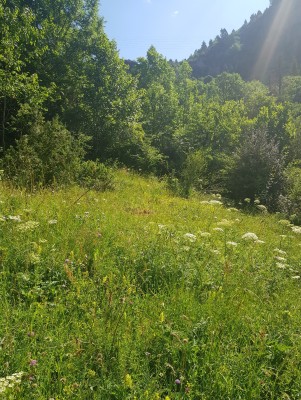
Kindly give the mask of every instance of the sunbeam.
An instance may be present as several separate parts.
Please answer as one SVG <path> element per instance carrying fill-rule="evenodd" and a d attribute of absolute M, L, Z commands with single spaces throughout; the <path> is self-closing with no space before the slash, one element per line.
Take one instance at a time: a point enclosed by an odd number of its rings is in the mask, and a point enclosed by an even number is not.
<path fill-rule="evenodd" d="M 264 41 L 257 61 L 254 67 L 252 74 L 253 78 L 261 78 L 265 76 L 267 72 L 276 50 L 280 39 L 283 33 L 283 30 L 291 13 L 294 0 L 282 0 L 279 5 L 270 29 Z"/>

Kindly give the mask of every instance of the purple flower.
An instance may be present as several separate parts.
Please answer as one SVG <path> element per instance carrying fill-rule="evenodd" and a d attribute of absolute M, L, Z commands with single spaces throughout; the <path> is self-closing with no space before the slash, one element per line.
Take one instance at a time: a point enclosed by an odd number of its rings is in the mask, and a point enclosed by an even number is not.
<path fill-rule="evenodd" d="M 36 359 L 31 359 L 29 364 L 31 365 L 29 366 L 36 366 L 37 364 L 38 363 Z"/>
<path fill-rule="evenodd" d="M 180 379 L 176 379 L 175 382 L 176 385 L 180 385 L 181 383 Z"/>

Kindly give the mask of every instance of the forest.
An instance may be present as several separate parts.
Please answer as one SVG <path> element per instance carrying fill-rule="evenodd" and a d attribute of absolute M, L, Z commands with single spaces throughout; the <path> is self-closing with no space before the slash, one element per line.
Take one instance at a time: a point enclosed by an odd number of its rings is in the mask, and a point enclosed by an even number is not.
<path fill-rule="evenodd" d="M 222 193 L 236 204 L 243 204 L 246 198 L 252 204 L 258 199 L 271 211 L 281 211 L 297 222 L 301 217 L 301 91 L 299 29 L 294 22 L 300 13 L 299 1 L 290 0 L 290 12 L 283 24 L 283 34 L 264 72 L 260 71 L 256 80 L 244 66 L 252 66 L 260 55 L 259 38 L 266 37 L 283 6 L 282 1 L 272 1 L 266 12 L 255 15 L 238 30 L 231 33 L 221 30 L 222 34 L 184 61 L 169 61 L 151 46 L 145 56 L 131 62 L 120 59 L 115 43 L 107 38 L 98 0 L 88 0 L 2 0 L 0 7 L 0 121 L 2 179 L 16 186 L 32 190 L 53 185 L 64 185 L 76 182 L 84 185 L 100 185 L 109 165 L 124 166 L 147 174 L 151 173 L 166 179 L 169 187 L 180 195 L 188 197 L 191 190 Z M 284 50 L 286 63 L 275 74 L 275 66 L 280 58 L 284 59 Z M 289 47 L 286 41 L 292 37 Z"/>

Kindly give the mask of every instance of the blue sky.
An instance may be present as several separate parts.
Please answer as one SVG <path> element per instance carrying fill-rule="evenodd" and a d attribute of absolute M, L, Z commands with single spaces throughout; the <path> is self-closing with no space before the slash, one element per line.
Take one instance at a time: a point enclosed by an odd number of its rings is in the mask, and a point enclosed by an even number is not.
<path fill-rule="evenodd" d="M 215 38 L 220 32 L 220 28 L 226 28 L 229 33 L 234 29 L 238 29 L 243 23 L 245 19 L 249 20 L 250 15 L 260 10 L 264 11 L 269 5 L 269 0 L 100 0 L 100 15 L 105 19 L 105 31 L 110 39 L 115 39 L 121 57 L 134 60 L 138 57 L 145 56 L 148 49 L 153 44 L 157 50 L 167 58 L 182 60 L 189 57 L 196 49 L 200 48 L 203 40 L 208 44 L 209 40 Z"/>

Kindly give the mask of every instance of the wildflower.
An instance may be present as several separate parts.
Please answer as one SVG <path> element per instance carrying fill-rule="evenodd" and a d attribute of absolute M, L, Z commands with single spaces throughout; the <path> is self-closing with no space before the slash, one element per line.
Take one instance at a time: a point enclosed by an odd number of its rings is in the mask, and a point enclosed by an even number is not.
<path fill-rule="evenodd" d="M 209 237 L 212 235 L 208 232 L 200 232 L 200 236 L 203 237 Z"/>
<path fill-rule="evenodd" d="M 294 233 L 301 234 L 301 227 L 299 226 L 292 226 L 292 228 L 291 228 Z"/>
<path fill-rule="evenodd" d="M 210 200 L 209 203 L 211 205 L 223 205 L 223 203 L 221 201 L 217 200 Z"/>
<path fill-rule="evenodd" d="M 215 231 L 218 232 L 224 232 L 224 230 L 222 228 L 218 227 L 212 229 Z"/>
<path fill-rule="evenodd" d="M 249 204 L 251 201 L 251 199 L 249 198 L 245 198 L 244 201 L 245 203 Z"/>
<path fill-rule="evenodd" d="M 221 226 L 224 227 L 229 227 L 233 225 L 233 221 L 225 219 L 220 220 L 222 221 L 217 222 L 217 224 L 220 228 Z"/>
<path fill-rule="evenodd" d="M 242 237 L 242 239 L 243 239 L 247 241 L 254 241 L 258 240 L 258 238 L 256 234 L 251 232 L 249 232 L 245 233 Z"/>
<path fill-rule="evenodd" d="M 300 279 L 300 276 L 298 275 L 294 275 L 296 276 L 292 276 L 292 279 L 296 280 Z"/>
<path fill-rule="evenodd" d="M 190 240 L 192 242 L 196 241 L 197 238 L 196 235 L 195 235 L 191 233 L 186 233 L 185 235 L 184 233 L 184 238 L 186 238 Z"/>
<path fill-rule="evenodd" d="M 231 207 L 227 209 L 227 211 L 234 212 L 239 212 L 239 210 L 238 209 L 234 207 Z"/>
<path fill-rule="evenodd" d="M 21 222 L 21 219 L 19 215 L 15 216 L 10 215 L 6 218 L 9 220 L 17 222 Z"/>
<path fill-rule="evenodd" d="M 218 255 L 220 254 L 220 251 L 216 249 L 214 249 L 210 251 L 213 252 L 211 253 Z"/>
<path fill-rule="evenodd" d="M 255 205 L 260 205 L 260 200 L 259 199 L 255 199 L 254 202 Z"/>
<path fill-rule="evenodd" d="M 275 247 L 274 252 L 277 252 L 278 254 L 285 255 L 288 253 L 284 252 L 286 251 L 276 248 Z"/>
<path fill-rule="evenodd" d="M 286 269 L 286 265 L 282 263 L 278 262 L 277 261 L 276 266 L 277 268 L 282 269 Z"/>
<path fill-rule="evenodd" d="M 22 223 L 18 226 L 18 230 L 22 232 L 28 231 L 32 231 L 33 230 L 39 226 L 39 222 L 35 221 L 28 221 L 24 223 Z"/>
<path fill-rule="evenodd" d="M 259 204 L 255 207 L 264 213 L 267 213 L 267 209 L 266 206 Z"/>
<path fill-rule="evenodd" d="M 29 363 L 30 366 L 36 366 L 38 363 L 39 362 L 35 359 L 31 359 Z"/>
<path fill-rule="evenodd" d="M 21 383 L 21 379 L 24 374 L 24 372 L 20 371 L 22 372 L 18 372 L 6 377 L 2 378 L 0 378 L 0 393 L 4 393 L 7 389 L 12 388 L 16 385 Z"/>
<path fill-rule="evenodd" d="M 226 244 L 231 246 L 235 247 L 239 244 L 233 241 L 228 241 Z"/>
<path fill-rule="evenodd" d="M 279 256 L 275 256 L 275 258 L 276 260 L 282 262 L 280 261 L 284 261 L 285 263 L 286 259 L 283 257 Z"/>
<path fill-rule="evenodd" d="M 181 383 L 180 379 L 176 379 L 175 382 L 176 385 L 180 385 Z"/>
<path fill-rule="evenodd" d="M 262 240 L 258 240 L 260 239 L 256 240 L 253 242 L 259 244 L 263 244 L 266 243 Z"/>
<path fill-rule="evenodd" d="M 48 221 L 48 224 L 51 225 L 57 224 L 57 220 L 56 219 L 52 219 Z"/>

